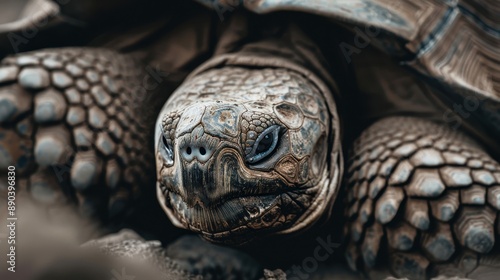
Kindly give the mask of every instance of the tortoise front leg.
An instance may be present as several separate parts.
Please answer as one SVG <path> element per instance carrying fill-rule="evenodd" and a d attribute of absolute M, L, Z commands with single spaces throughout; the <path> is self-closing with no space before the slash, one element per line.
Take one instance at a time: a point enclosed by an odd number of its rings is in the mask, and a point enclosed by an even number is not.
<path fill-rule="evenodd" d="M 429 121 L 408 117 L 391 117 L 377 122 L 365 131 L 355 143 L 352 151 L 348 170 L 347 199 L 347 211 L 348 221 L 346 228 L 348 243 L 347 258 L 351 268 L 367 270 L 386 263 L 396 276 L 414 279 L 425 279 L 439 274 L 474 277 L 475 273 L 485 272 L 483 268 L 477 269 L 481 264 L 500 267 L 500 261 L 494 259 L 499 247 L 495 240 L 499 235 L 497 218 L 500 207 L 500 165 L 479 145 L 463 133 Z"/>
<path fill-rule="evenodd" d="M 154 126 L 145 124 L 144 116 L 140 111 L 146 93 L 141 85 L 144 75 L 132 59 L 109 50 L 81 48 L 63 48 L 24 53 L 5 58 L 0 65 L 0 190 L 4 192 L 8 165 L 16 167 L 17 190 L 26 190 L 38 201 L 49 203 L 69 198 L 79 203 L 81 210 L 90 215 L 106 216 L 119 213 L 138 190 L 138 186 L 147 178 L 153 162 L 152 153 L 146 137 Z"/>

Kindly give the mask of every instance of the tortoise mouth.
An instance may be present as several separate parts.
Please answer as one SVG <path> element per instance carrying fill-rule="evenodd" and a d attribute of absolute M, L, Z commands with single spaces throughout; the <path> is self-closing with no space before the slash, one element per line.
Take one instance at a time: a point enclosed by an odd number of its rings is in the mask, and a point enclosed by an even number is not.
<path fill-rule="evenodd" d="M 262 194 L 244 194 L 227 198 L 207 207 L 200 204 L 189 206 L 180 194 L 173 192 L 163 185 L 159 184 L 159 193 L 162 197 L 161 202 L 163 207 L 170 219 L 177 226 L 201 234 L 203 238 L 211 242 L 237 246 L 247 243 L 258 237 L 269 235 L 280 231 L 291 225 L 305 210 L 292 203 L 291 195 L 286 191 Z"/>

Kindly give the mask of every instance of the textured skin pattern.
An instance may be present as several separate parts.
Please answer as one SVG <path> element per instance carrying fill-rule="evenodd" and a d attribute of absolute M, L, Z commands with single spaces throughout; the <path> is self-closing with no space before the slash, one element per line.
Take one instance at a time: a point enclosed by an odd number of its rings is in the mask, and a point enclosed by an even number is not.
<path fill-rule="evenodd" d="M 321 15 L 353 24 L 352 28 L 363 40 L 367 40 L 399 59 L 413 57 L 417 58 L 411 61 L 412 67 L 448 86 L 481 94 L 494 94 L 498 100 L 500 91 L 498 80 L 494 78 L 500 59 L 498 31 L 500 27 L 497 19 L 500 12 L 500 3 L 495 0 L 469 0 L 447 1 L 425 0 L 416 1 L 404 0 L 395 2 L 391 0 L 359 0 L 332 2 L 319 0 L 303 1 L 279 0 L 237 1 L 215 0 L 196 0 L 205 4 L 220 14 L 233 10 L 240 4 L 249 10 L 259 13 L 266 13 L 278 10 L 297 10 Z M 462 40 L 467 37 L 474 40 Z M 370 26 L 368 29 L 358 27 Z M 469 61 L 474 61 L 473 66 Z M 359 43 L 355 46 L 360 48 Z"/>
<path fill-rule="evenodd" d="M 258 237 L 256 232 L 266 233 L 292 229 L 302 222 L 304 213 L 314 213 L 314 217 L 321 215 L 320 210 L 327 207 L 327 201 L 317 208 L 309 209 L 318 199 L 323 202 L 328 195 L 329 181 L 327 170 L 329 111 L 320 92 L 312 83 L 297 73 L 284 69 L 252 69 L 228 66 L 218 69 L 212 69 L 196 75 L 184 83 L 172 96 L 163 109 L 158 121 L 162 135 L 157 133 L 157 166 L 160 193 L 159 198 L 171 220 L 177 225 L 201 233 L 207 239 L 218 242 L 237 243 Z M 249 155 L 259 142 L 266 130 L 274 127 L 281 127 L 273 139 L 279 139 L 274 152 L 262 161 L 249 162 Z M 164 155 L 167 147 L 171 155 Z M 164 136 L 164 144 L 159 140 Z"/>
<path fill-rule="evenodd" d="M 499 122 L 500 118 L 500 70 L 500 22 L 498 18 L 500 11 L 500 0 L 460 0 L 452 1 L 430 0 L 362 0 L 340 1 L 309 0 L 307 1 L 281 0 L 230 1 L 224 0 L 196 0 L 209 7 L 220 16 L 241 6 L 255 13 L 262 14 L 278 11 L 297 11 L 324 16 L 338 22 L 352 30 L 353 38 L 343 42 L 338 46 L 348 62 L 362 52 L 370 44 L 387 53 L 397 61 L 420 73 L 424 81 L 439 85 L 441 90 L 435 92 L 443 104 L 451 109 L 446 116 L 455 123 L 470 122 L 479 130 L 478 136 L 486 139 L 496 151 L 500 154 L 496 144 L 500 134 Z M 323 37 L 334 37 L 338 35 L 337 28 L 332 28 L 332 33 L 326 33 Z M 460 117 L 451 117 L 451 111 L 460 111 Z M 479 118 L 470 118 L 471 113 Z M 456 106 L 464 106 L 468 109 L 461 108 Z"/>
<path fill-rule="evenodd" d="M 500 210 L 500 165 L 494 160 L 475 142 L 460 132 L 432 122 L 408 117 L 393 117 L 379 121 L 366 130 L 354 144 L 347 173 L 348 182 L 347 186 L 346 213 L 348 220 L 345 229 L 348 239 L 347 258 L 351 268 L 369 270 L 377 265 L 388 264 L 395 276 L 423 279 L 440 274 L 455 276 L 468 276 L 484 260 L 492 259 L 487 254 L 494 254 L 499 233 L 496 216 Z"/>
<path fill-rule="evenodd" d="M 27 191 L 38 201 L 48 203 L 68 199 L 77 202 L 81 210 L 87 215 L 113 216 L 121 212 L 139 191 L 138 187 L 144 180 L 143 174 L 152 167 L 153 158 L 148 148 L 146 136 L 148 130 L 139 112 L 143 92 L 140 87 L 141 69 L 131 59 L 107 50 L 95 49 L 70 48 L 44 50 L 7 57 L 0 64 L 0 168 L 6 170 L 10 164 L 16 167 L 20 190 Z M 7 188 L 0 184 L 0 189 Z"/>

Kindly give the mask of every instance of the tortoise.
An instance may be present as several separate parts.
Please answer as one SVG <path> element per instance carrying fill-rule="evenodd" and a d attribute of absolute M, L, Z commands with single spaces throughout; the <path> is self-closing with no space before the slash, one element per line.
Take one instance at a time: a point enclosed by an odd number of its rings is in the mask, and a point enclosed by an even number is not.
<path fill-rule="evenodd" d="M 243 248 L 265 248 L 286 237 L 296 243 L 322 229 L 342 232 L 346 260 L 352 270 L 369 272 L 386 267 L 395 277 L 427 278 L 441 274 L 474 277 L 497 270 L 500 200 L 499 125 L 500 80 L 497 73 L 500 57 L 500 5 L 495 1 L 405 1 L 365 0 L 343 1 L 202 1 L 198 3 L 148 0 L 143 6 L 132 0 L 124 4 L 75 1 L 34 1 L 45 12 L 34 21 L 26 20 L 0 28 L 2 55 L 22 51 L 3 59 L 0 70 L 0 148 L 2 169 L 14 164 L 20 179 L 18 185 L 39 201 L 47 203 L 69 198 L 78 204 L 83 213 L 110 222 L 132 207 L 139 192 L 151 203 L 153 192 L 173 225 L 195 232 L 210 242 Z M 156 190 L 148 188 L 156 177 Z M 290 275 L 303 280 L 304 273 Z M 156 162 L 156 176 L 151 170 Z"/>

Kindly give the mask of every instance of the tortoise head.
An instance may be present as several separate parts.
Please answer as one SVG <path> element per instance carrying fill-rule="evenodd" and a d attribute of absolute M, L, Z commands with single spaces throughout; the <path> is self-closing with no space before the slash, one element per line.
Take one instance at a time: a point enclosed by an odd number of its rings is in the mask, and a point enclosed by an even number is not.
<path fill-rule="evenodd" d="M 200 233 L 204 238 L 214 242 L 236 244 L 245 243 L 256 237 L 297 231 L 310 225 L 331 208 L 328 202 L 333 193 L 330 189 L 328 156 L 332 143 L 330 120 L 331 116 L 322 95 L 316 87 L 300 74 L 282 69 L 246 69 L 234 67 L 227 67 L 207 71 L 187 80 L 167 101 L 157 121 L 156 140 L 157 192 L 161 204 L 174 225 Z"/>

